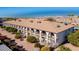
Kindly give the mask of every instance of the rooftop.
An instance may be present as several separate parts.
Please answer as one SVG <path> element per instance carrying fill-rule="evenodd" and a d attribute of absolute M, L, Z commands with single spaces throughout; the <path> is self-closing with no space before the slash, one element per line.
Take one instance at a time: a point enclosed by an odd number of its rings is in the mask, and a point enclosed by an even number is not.
<path fill-rule="evenodd" d="M 67 25 L 63 23 L 54 21 L 49 21 L 44 18 L 40 19 L 41 18 L 37 19 L 31 19 L 33 18 L 24 19 L 20 19 L 22 18 L 15 20 L 17 21 L 11 20 L 13 21 L 7 21 L 3 23 L 6 23 L 13 24 L 26 27 L 30 28 L 34 28 L 37 29 L 51 32 L 56 33 L 62 32 L 63 31 L 72 27 L 73 27 L 75 26 L 71 24 L 67 24 Z"/>

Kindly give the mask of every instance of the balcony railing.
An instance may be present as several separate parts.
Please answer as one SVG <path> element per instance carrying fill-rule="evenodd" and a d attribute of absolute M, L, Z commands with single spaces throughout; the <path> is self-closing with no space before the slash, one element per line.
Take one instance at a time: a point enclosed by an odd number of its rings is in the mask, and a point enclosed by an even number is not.
<path fill-rule="evenodd" d="M 46 40 L 44 39 L 43 38 L 40 42 L 41 45 L 45 45 L 46 44 Z"/>
<path fill-rule="evenodd" d="M 42 37 L 46 37 L 46 34 L 41 34 Z"/>

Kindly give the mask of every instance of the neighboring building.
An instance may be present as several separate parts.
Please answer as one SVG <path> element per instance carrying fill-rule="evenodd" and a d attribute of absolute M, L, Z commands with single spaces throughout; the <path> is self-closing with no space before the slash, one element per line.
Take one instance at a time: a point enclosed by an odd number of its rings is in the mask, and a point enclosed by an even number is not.
<path fill-rule="evenodd" d="M 2 44 L 1 46 L 0 44 L 0 51 L 13 51 L 11 49 L 6 46 L 7 45 Z"/>
<path fill-rule="evenodd" d="M 3 25 L 6 26 L 10 26 L 16 28 L 21 31 L 23 35 L 27 37 L 29 35 L 35 36 L 35 37 L 39 39 L 40 44 L 44 45 L 48 44 L 47 45 L 52 47 L 57 46 L 63 42 L 65 41 L 65 37 L 68 36 L 66 35 L 73 31 L 75 25 L 71 24 L 66 24 L 63 22 L 64 23 L 53 21 L 49 21 L 44 18 L 43 20 L 43 18 L 41 19 L 42 18 L 36 19 L 28 18 L 30 19 L 20 19 L 9 21 L 4 22 Z"/>

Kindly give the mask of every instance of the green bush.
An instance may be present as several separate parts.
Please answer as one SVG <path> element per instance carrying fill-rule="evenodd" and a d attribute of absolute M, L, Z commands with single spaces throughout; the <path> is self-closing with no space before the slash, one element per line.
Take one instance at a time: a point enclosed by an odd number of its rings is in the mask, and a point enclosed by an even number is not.
<path fill-rule="evenodd" d="M 38 42 L 37 38 L 33 36 L 28 36 L 27 39 L 27 41 L 31 43 L 35 43 Z"/>
<path fill-rule="evenodd" d="M 71 49 L 69 49 L 69 48 L 62 45 L 62 46 L 59 47 L 59 51 L 71 51 Z"/>
<path fill-rule="evenodd" d="M 67 36 L 68 42 L 69 42 L 74 45 L 79 47 L 79 31 L 75 31 L 77 32 L 71 33 Z"/>
<path fill-rule="evenodd" d="M 15 34 L 17 31 L 17 29 L 12 27 L 1 26 L 1 28 L 5 29 L 6 31 L 11 32 Z"/>
<path fill-rule="evenodd" d="M 17 32 L 15 36 L 16 40 L 17 39 L 21 38 L 21 33 L 19 32 Z"/>
<path fill-rule="evenodd" d="M 0 28 L 5 29 L 7 27 L 5 26 L 0 26 Z"/>
<path fill-rule="evenodd" d="M 16 28 L 12 28 L 12 31 L 14 34 L 17 33 L 17 29 Z"/>

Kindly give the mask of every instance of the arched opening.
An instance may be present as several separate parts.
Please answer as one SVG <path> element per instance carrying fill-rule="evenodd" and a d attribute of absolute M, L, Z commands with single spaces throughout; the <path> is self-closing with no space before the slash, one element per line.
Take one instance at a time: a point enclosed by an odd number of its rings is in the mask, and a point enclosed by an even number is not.
<path fill-rule="evenodd" d="M 50 33 L 49 36 L 49 38 L 52 38 L 54 35 L 54 33 Z"/>
<path fill-rule="evenodd" d="M 39 34 L 39 30 L 36 30 L 36 34 Z"/>
<path fill-rule="evenodd" d="M 32 27 L 31 29 L 32 33 L 34 33 L 34 29 Z"/>
<path fill-rule="evenodd" d="M 29 28 L 26 29 L 29 31 Z"/>
<path fill-rule="evenodd" d="M 46 32 L 44 31 L 42 31 L 42 35 L 45 36 L 46 34 Z"/>

